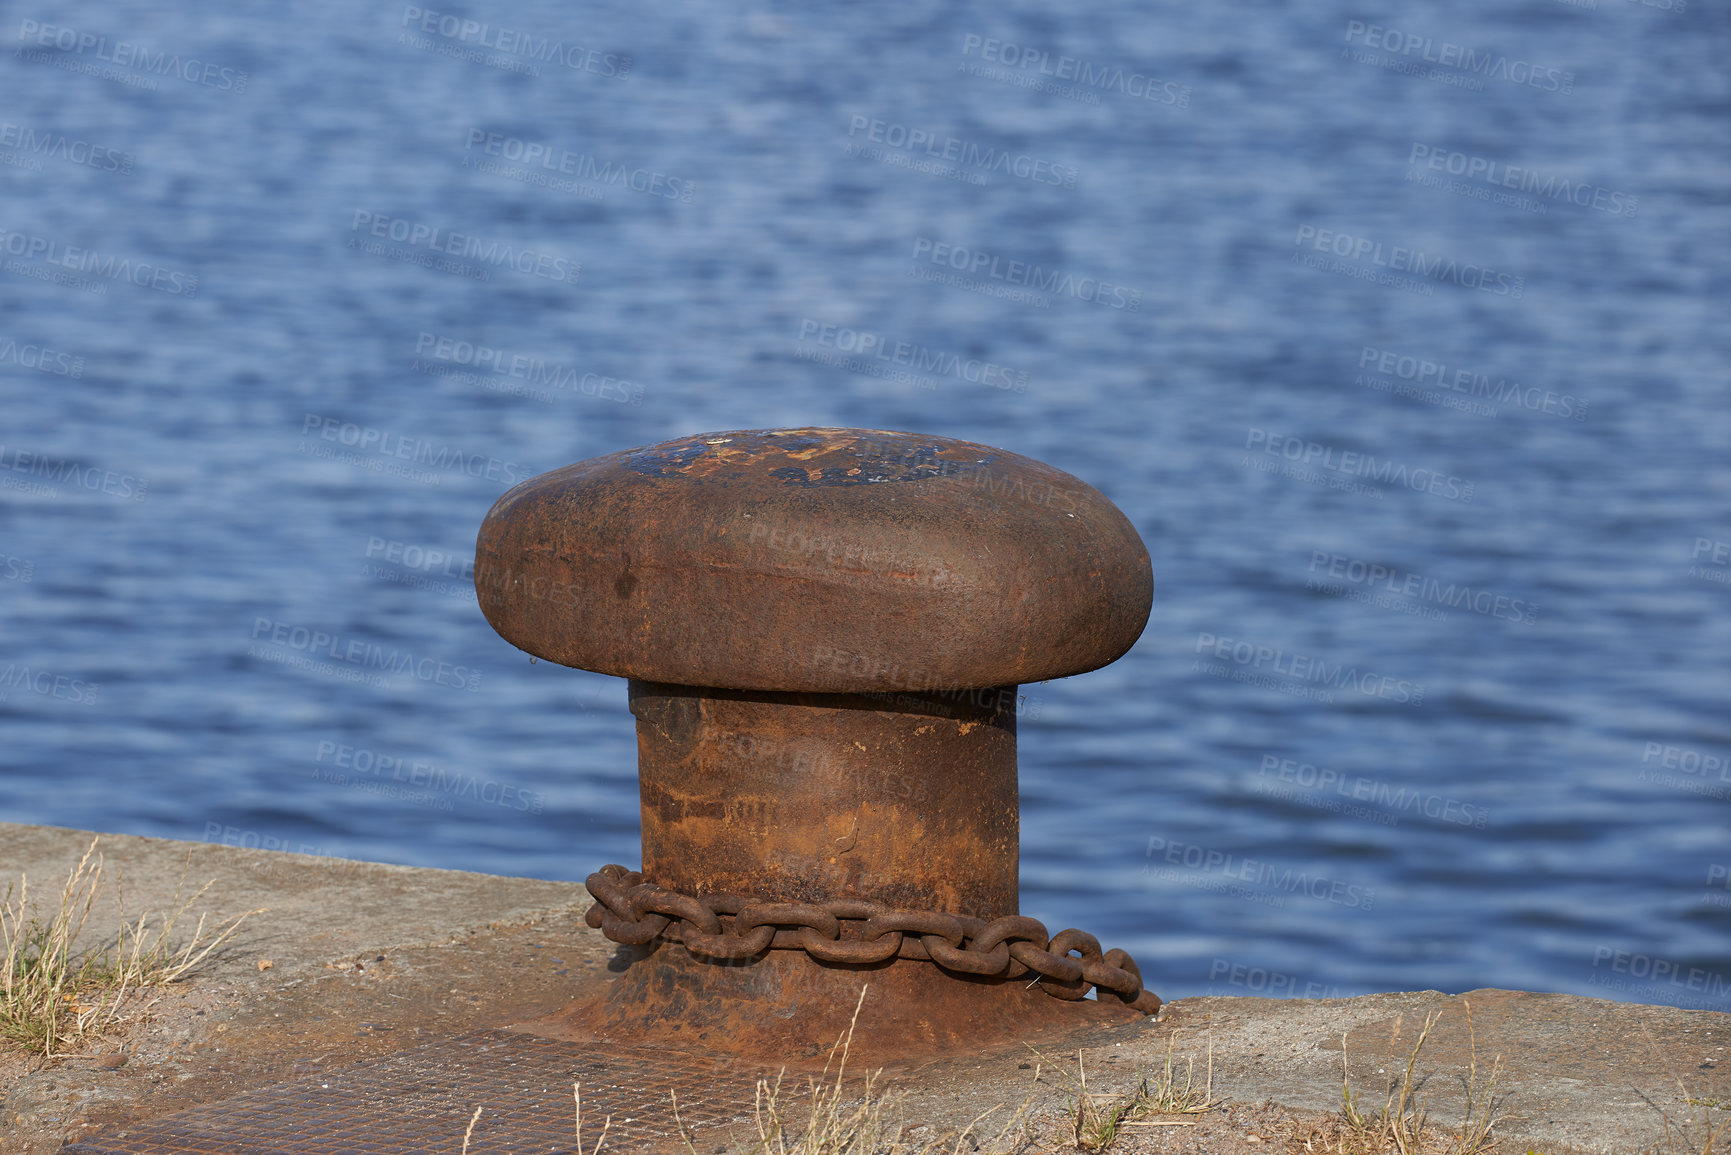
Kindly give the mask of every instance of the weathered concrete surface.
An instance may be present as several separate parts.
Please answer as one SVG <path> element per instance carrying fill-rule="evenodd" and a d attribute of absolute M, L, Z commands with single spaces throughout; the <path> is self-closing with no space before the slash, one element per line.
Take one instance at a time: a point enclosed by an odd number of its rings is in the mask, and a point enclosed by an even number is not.
<path fill-rule="evenodd" d="M 0 1152 L 34 1152 L 301 1075 L 338 1070 L 471 1029 L 525 1024 L 602 992 L 629 956 L 580 922 L 589 900 L 579 885 L 342 861 L 103 834 L 107 878 L 124 873 L 127 911 L 162 910 L 185 870 L 189 889 L 216 880 L 194 909 L 218 920 L 265 906 L 211 965 L 166 992 L 124 1032 L 54 1065 L 0 1055 Z M 1169 1045 L 1202 1076 L 1211 1044 L 1214 1088 L 1232 1102 L 1194 1127 L 1144 1128 L 1114 1150 L 1281 1151 L 1340 1106 L 1343 1033 L 1353 1086 L 1363 1104 L 1381 1105 L 1386 1077 L 1398 1077 L 1427 1013 L 1444 1012 L 1415 1066 L 1436 1123 L 1457 1126 L 1470 1054 L 1464 999 L 1472 1008 L 1480 1076 L 1502 1055 L 1503 1151 L 1622 1152 L 1666 1147 L 1661 1117 L 1731 1122 L 1731 1111 L 1684 1101 L 1731 1103 L 1731 1015 L 1518 992 L 1479 991 L 1457 996 L 1420 992 L 1323 1001 L 1208 998 L 1179 1000 L 1159 1017 L 1066 1040 L 1063 1055 L 1010 1048 L 890 1074 L 906 1095 L 900 1115 L 936 1135 L 1003 1103 L 977 1130 L 996 1135 L 996 1123 L 1025 1101 L 1047 1141 L 1060 1131 L 1065 1084 L 1052 1065 L 1073 1071 L 1080 1046 L 1091 1092 L 1122 1090 L 1138 1067 L 1159 1068 Z M 0 888 L 28 873 L 32 895 L 48 904 L 93 835 L 54 828 L 0 825 Z M 112 930 L 119 908 L 99 906 L 90 925 Z"/>
<path fill-rule="evenodd" d="M 128 913 L 164 910 L 185 875 L 188 893 L 215 879 L 191 913 L 209 913 L 208 925 L 264 906 L 199 974 L 166 990 L 146 1022 L 89 1048 L 92 1055 L 44 1066 L 0 1047 L 0 1152 L 46 1152 L 85 1134 L 231 1095 L 252 1087 L 372 1058 L 433 1038 L 550 1014 L 605 972 L 615 947 L 580 922 L 589 901 L 581 886 L 106 834 L 99 836 L 106 884 L 123 876 Z M 69 870 L 96 835 L 48 827 L 0 825 L 0 891 L 25 873 L 33 901 L 51 910 Z M 112 935 L 120 913 L 114 888 L 107 884 L 88 926 Z M 119 1068 L 98 1066 L 97 1053 L 127 1055 Z"/>

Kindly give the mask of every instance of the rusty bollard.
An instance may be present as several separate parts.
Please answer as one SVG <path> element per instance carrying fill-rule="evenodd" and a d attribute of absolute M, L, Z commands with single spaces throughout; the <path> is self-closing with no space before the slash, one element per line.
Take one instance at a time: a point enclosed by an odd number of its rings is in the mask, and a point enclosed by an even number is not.
<path fill-rule="evenodd" d="M 572 1010 L 572 1026 L 604 1038 L 677 1041 L 774 1059 L 819 1053 L 846 1029 L 862 984 L 871 984 L 853 1044 L 862 1057 L 891 1058 L 966 1048 L 1072 1026 L 1133 1019 L 1160 1007 L 1128 957 L 1075 930 L 1057 934 L 1018 916 L 1017 685 L 1085 672 L 1116 660 L 1140 635 L 1152 603 L 1151 563 L 1134 527 L 1102 494 L 1074 477 L 1027 458 L 974 443 L 907 433 L 815 428 L 699 434 L 581 462 L 525 481 L 498 500 L 478 533 L 475 580 L 482 612 L 503 638 L 543 660 L 624 677 L 637 726 L 643 833 L 642 874 L 612 865 L 590 876 L 591 922 L 617 941 L 645 947 L 600 1005 Z"/>

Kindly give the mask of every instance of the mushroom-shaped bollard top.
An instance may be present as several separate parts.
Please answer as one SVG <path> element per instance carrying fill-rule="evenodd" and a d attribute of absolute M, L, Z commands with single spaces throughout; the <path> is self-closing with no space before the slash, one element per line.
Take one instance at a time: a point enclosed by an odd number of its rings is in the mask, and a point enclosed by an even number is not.
<path fill-rule="evenodd" d="M 498 499 L 478 535 L 475 578 L 480 608 L 497 632 L 520 649 L 555 663 L 644 681 L 741 690 L 836 693 L 970 689 L 1039 681 L 1093 670 L 1120 657 L 1138 638 L 1151 608 L 1152 578 L 1148 553 L 1128 519 L 1102 493 L 1067 473 L 1013 453 L 970 442 L 921 434 L 835 428 L 704 433 L 591 459 L 529 479 Z"/>

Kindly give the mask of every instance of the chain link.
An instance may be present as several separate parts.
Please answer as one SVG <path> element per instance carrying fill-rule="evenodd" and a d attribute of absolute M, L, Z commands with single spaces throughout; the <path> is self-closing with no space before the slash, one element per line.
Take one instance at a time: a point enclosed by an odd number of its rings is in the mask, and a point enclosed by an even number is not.
<path fill-rule="evenodd" d="M 667 890 L 618 864 L 609 864 L 587 877 L 586 886 L 597 902 L 586 914 L 585 922 L 619 944 L 644 945 L 661 936 L 679 942 L 695 954 L 726 960 L 749 958 L 771 949 L 799 949 L 824 962 L 870 964 L 901 958 L 931 961 L 952 972 L 1017 979 L 1033 973 L 1040 988 L 1059 1000 L 1081 1000 L 1093 986 L 1099 999 L 1123 1003 L 1146 1014 L 1156 1014 L 1163 1001 L 1143 987 L 1139 967 L 1121 948 L 1103 952 L 1096 937 L 1072 928 L 1049 937 L 1045 925 L 1031 917 L 1009 916 L 993 920 L 929 911 L 895 910 L 867 900 L 843 899 L 822 903 L 760 903 L 735 895 L 690 896 Z"/>

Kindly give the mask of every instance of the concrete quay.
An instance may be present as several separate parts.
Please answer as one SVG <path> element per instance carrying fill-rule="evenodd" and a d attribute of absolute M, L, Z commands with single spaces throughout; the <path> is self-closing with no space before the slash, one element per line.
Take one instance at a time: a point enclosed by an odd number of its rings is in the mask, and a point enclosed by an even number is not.
<path fill-rule="evenodd" d="M 685 1051 L 632 1051 L 629 1039 L 577 1045 L 546 1026 L 576 1000 L 600 997 L 637 955 L 583 925 L 590 900 L 582 885 L 321 858 L 201 843 L 100 834 L 106 880 L 123 877 L 127 913 L 164 909 L 185 873 L 189 889 L 216 880 L 192 911 L 217 921 L 264 907 L 194 975 L 129 1004 L 132 1022 L 52 1063 L 0 1049 L 0 1153 L 54 1152 L 459 1150 L 476 1107 L 471 1152 L 573 1150 L 571 1081 L 583 1083 L 585 1152 L 612 1112 L 606 1151 L 682 1150 L 666 1090 L 675 1089 L 696 1152 L 731 1151 L 755 1137 L 752 1090 L 763 1069 L 731 1061 L 694 1041 Z M 989 1140 L 1025 1104 L 1022 1150 L 1062 1150 L 1066 1088 L 1080 1049 L 1090 1092 L 1120 1091 L 1172 1053 L 1206 1071 L 1226 1105 L 1179 1126 L 1130 1128 L 1113 1151 L 1296 1151 L 1341 1108 L 1342 1044 L 1361 1105 L 1381 1107 L 1386 1078 L 1398 1077 L 1427 1014 L 1443 1012 L 1415 1067 L 1434 1123 L 1458 1128 L 1469 1066 L 1476 1053 L 1480 1078 L 1501 1055 L 1499 1153 L 1700 1151 L 1699 1126 L 1731 1124 L 1731 1015 L 1550 994 L 1482 989 L 1455 995 L 1423 990 L 1330 1000 L 1181 998 L 1152 1018 L 1013 1047 L 942 1057 L 885 1072 L 882 1083 L 902 1093 L 894 1112 L 918 1142 L 951 1136 L 994 1107 L 972 1134 Z M 27 874 L 34 902 L 49 903 L 93 837 L 89 831 L 0 824 L 0 889 Z M 91 917 L 91 929 L 110 936 L 121 915 L 110 884 Z M 319 1122 L 294 1139 L 283 1130 L 299 1116 Z M 1157 992 L 1159 966 L 1145 964 Z"/>

